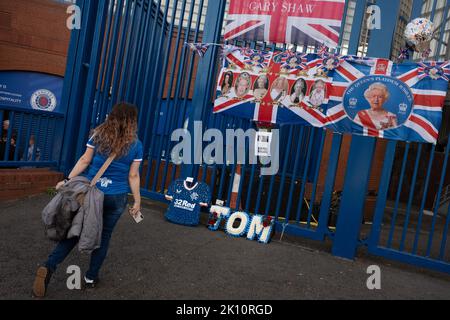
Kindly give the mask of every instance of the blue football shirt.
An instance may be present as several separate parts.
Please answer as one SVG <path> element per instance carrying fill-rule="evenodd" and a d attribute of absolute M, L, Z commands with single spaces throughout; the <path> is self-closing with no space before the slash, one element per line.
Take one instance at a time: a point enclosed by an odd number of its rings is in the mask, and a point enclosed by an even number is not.
<path fill-rule="evenodd" d="M 199 224 L 199 218 L 201 205 L 208 205 L 211 199 L 211 193 L 209 187 L 206 183 L 196 183 L 190 188 L 184 180 L 175 180 L 170 186 L 168 190 L 167 195 L 172 201 L 166 215 L 166 219 L 177 224 L 188 225 L 194 226 Z"/>
<path fill-rule="evenodd" d="M 96 185 L 98 189 L 107 195 L 114 195 L 127 193 L 131 192 L 128 179 L 130 168 L 133 162 L 143 162 L 143 147 L 140 140 L 136 140 L 129 148 L 128 152 L 120 158 L 116 158 L 111 164 Z M 106 161 L 108 157 L 96 151 L 92 162 L 87 171 L 86 178 L 92 180 Z M 88 148 L 96 149 L 96 146 L 92 136 L 87 144 Z"/>

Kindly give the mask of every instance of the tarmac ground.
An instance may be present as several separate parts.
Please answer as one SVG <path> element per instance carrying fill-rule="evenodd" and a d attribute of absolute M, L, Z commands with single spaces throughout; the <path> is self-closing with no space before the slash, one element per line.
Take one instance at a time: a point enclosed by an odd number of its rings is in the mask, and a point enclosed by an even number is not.
<path fill-rule="evenodd" d="M 101 272 L 101 282 L 97 288 L 90 290 L 68 290 L 66 283 L 69 276 L 66 271 L 69 266 L 76 265 L 85 273 L 90 257 L 74 250 L 53 276 L 46 299 L 53 300 L 96 300 L 124 299 L 179 300 L 267 300 L 370 299 L 412 299 L 419 300 L 450 299 L 450 275 L 421 269 L 361 254 L 354 262 L 332 257 L 326 245 L 285 236 L 281 241 L 279 233 L 275 235 L 272 242 L 266 245 L 240 238 L 231 238 L 222 231 L 213 232 L 208 230 L 204 223 L 197 227 L 186 227 L 172 224 L 164 220 L 165 204 L 146 202 L 142 211 L 146 219 L 138 225 L 128 214 L 124 213 L 114 232 L 108 256 Z M 41 221 L 41 211 L 52 197 L 44 194 L 19 201 L 0 203 L 0 299 L 32 299 L 31 288 L 36 270 L 46 259 L 55 244 L 45 238 L 43 225 Z M 381 290 L 371 290 L 367 288 L 368 273 L 367 268 L 372 265 L 378 265 L 381 269 Z"/>

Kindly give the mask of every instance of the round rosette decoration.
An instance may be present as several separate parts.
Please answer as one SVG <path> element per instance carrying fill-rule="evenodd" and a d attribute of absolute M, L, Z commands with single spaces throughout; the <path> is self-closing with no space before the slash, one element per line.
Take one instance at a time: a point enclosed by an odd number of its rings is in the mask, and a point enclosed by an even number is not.
<path fill-rule="evenodd" d="M 327 55 L 323 60 L 322 67 L 329 71 L 330 71 L 334 70 L 339 67 L 341 62 L 338 56 L 334 55 Z"/>
<path fill-rule="evenodd" d="M 262 64 L 263 63 L 265 59 L 263 55 L 260 53 L 254 53 L 250 55 L 250 63 L 258 64 Z"/>
<path fill-rule="evenodd" d="M 298 69 L 302 67 L 302 59 L 303 59 L 302 55 L 298 54 L 294 54 L 287 57 L 286 62 L 282 67 L 288 69 L 286 70 Z"/>
<path fill-rule="evenodd" d="M 445 73 L 444 69 L 438 66 L 425 66 L 427 67 L 423 68 L 423 75 L 426 76 L 427 76 L 434 80 L 437 80 L 441 78 L 445 77 Z"/>
<path fill-rule="evenodd" d="M 406 27 L 404 36 L 409 46 L 417 52 L 421 53 L 425 52 L 429 50 L 431 41 L 434 35 L 434 24 L 429 20 L 425 18 L 417 18 L 410 22 Z"/>

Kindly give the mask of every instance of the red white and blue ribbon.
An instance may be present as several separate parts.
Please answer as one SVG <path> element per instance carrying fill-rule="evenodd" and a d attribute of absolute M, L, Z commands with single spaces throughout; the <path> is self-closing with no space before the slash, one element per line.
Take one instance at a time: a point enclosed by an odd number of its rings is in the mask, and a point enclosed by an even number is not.
<path fill-rule="evenodd" d="M 199 56 L 203 58 L 207 52 L 210 46 L 214 44 L 206 43 L 208 44 L 196 43 L 186 43 L 186 47 L 187 45 L 192 51 L 196 52 Z"/>
<path fill-rule="evenodd" d="M 400 55 L 398 57 L 399 60 L 402 61 L 406 59 L 407 61 L 410 57 L 410 54 L 409 53 L 410 49 L 408 48 L 403 48 L 402 50 L 401 48 Z"/>

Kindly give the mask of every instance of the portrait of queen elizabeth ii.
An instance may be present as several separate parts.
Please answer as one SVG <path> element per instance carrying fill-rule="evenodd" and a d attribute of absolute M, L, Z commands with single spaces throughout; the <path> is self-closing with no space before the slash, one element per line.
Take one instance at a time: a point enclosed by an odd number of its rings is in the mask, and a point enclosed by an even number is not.
<path fill-rule="evenodd" d="M 371 84 L 364 94 L 365 99 L 369 102 L 370 109 L 363 110 L 358 112 L 354 120 L 357 123 L 366 128 L 377 130 L 384 130 L 397 127 L 398 123 L 397 116 L 385 109 L 385 103 L 390 99 L 390 93 L 386 85 L 380 82 Z"/>

